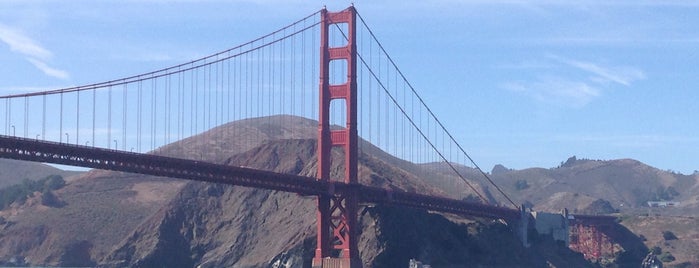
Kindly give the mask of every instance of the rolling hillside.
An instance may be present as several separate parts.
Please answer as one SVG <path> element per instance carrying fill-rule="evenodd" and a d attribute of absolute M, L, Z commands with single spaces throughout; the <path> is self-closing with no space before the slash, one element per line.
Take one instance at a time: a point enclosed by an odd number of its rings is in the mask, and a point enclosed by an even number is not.
<path fill-rule="evenodd" d="M 58 266 L 151 267 L 155 265 L 173 267 L 298 267 L 308 263 L 313 252 L 315 240 L 315 199 L 288 193 L 97 170 L 93 170 L 73 180 L 54 193 L 63 206 L 42 206 L 40 192 L 24 204 L 16 204 L 0 213 L 0 265 L 24 264 Z M 409 258 L 416 258 L 440 267 L 593 267 L 577 254 L 558 244 L 543 242 L 531 248 L 523 248 L 506 225 L 497 222 L 467 219 L 399 208 L 365 205 L 360 208 L 359 222 L 363 226 L 359 245 L 364 267 L 394 267 L 406 265 Z M 252 167 L 290 174 L 313 175 L 316 169 L 315 159 L 317 122 L 297 117 L 279 116 L 233 122 L 155 150 L 153 154 L 174 155 L 232 165 Z M 612 170 L 622 178 L 629 176 L 650 181 L 652 173 L 665 179 L 657 185 L 671 186 L 690 185 L 689 176 L 676 178 L 629 160 L 609 161 L 575 160 L 559 168 L 515 171 L 504 169 L 491 175 L 516 200 L 529 201 L 537 208 L 555 209 L 564 202 L 593 204 L 598 199 L 635 204 L 645 196 L 627 194 L 623 187 L 610 191 L 607 186 L 592 186 L 573 192 L 578 187 L 606 177 L 607 170 Z M 363 141 L 359 170 L 361 183 L 402 190 L 449 196 L 462 191 L 446 183 L 434 184 L 431 180 L 452 178 L 428 164 L 416 165 L 392 157 Z M 488 185 L 479 182 L 475 171 L 464 167 L 469 179 L 488 192 L 492 192 Z M 331 170 L 337 176 L 342 168 L 336 163 Z M 685 200 L 689 193 L 682 192 L 674 198 Z M 526 180 L 528 187 L 517 186 L 517 180 Z M 494 201 L 499 197 L 487 194 Z M 652 189 L 653 184 L 641 189 Z M 613 192 L 613 197 L 602 196 Z"/>

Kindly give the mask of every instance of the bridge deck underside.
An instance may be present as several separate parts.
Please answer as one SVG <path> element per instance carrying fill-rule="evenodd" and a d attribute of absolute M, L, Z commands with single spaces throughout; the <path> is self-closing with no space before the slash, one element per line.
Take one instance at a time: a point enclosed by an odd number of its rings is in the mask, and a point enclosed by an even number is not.
<path fill-rule="evenodd" d="M 329 196 L 334 193 L 346 191 L 356 191 L 360 202 L 394 205 L 462 215 L 496 219 L 515 220 L 520 218 L 518 210 L 413 193 L 395 191 L 358 184 L 348 184 L 337 181 L 322 181 L 315 178 L 218 164 L 192 160 L 99 148 L 0 135 L 0 157 L 5 158 L 67 165 L 184 179 L 250 187 L 296 193 L 303 195 Z"/>

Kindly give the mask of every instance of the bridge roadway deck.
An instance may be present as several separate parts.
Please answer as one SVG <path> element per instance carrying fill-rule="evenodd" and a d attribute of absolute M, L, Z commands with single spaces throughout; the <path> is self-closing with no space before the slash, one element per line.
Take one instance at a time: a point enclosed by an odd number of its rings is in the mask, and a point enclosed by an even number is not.
<path fill-rule="evenodd" d="M 59 164 L 142 174 L 250 187 L 296 193 L 302 195 L 332 195 L 346 191 L 356 191 L 360 202 L 394 205 L 469 216 L 475 216 L 496 219 L 515 220 L 520 218 L 519 210 L 421 194 L 396 191 L 358 184 L 346 184 L 342 182 L 317 180 L 317 178 L 271 172 L 249 168 L 223 165 L 193 160 L 130 152 L 78 145 L 0 135 L 0 157 L 21 160 Z"/>

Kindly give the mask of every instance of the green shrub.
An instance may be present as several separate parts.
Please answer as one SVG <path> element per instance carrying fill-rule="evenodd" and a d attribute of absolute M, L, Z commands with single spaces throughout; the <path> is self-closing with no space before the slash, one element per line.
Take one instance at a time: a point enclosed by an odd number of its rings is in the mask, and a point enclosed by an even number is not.
<path fill-rule="evenodd" d="M 676 260 L 676 259 L 672 254 L 668 252 L 665 252 L 659 256 L 659 259 L 663 262 L 671 262 Z"/>
<path fill-rule="evenodd" d="M 54 190 L 59 189 L 65 186 L 65 181 L 61 176 L 57 175 L 51 175 L 39 181 L 43 186 L 43 190 L 45 191 L 50 190 Z"/>
<path fill-rule="evenodd" d="M 51 175 L 36 181 L 25 178 L 20 184 L 13 185 L 0 189 L 0 209 L 4 209 L 16 202 L 20 204 L 24 203 L 28 198 L 32 196 L 34 192 L 47 192 L 65 187 L 65 181 L 60 175 Z"/>
<path fill-rule="evenodd" d="M 529 188 L 528 182 L 525 180 L 517 180 L 515 183 L 515 189 L 518 190 L 523 190 Z"/>
<path fill-rule="evenodd" d="M 674 240 L 678 239 L 674 233 L 670 231 L 663 231 L 662 233 L 663 239 L 667 241 L 670 240 Z"/>

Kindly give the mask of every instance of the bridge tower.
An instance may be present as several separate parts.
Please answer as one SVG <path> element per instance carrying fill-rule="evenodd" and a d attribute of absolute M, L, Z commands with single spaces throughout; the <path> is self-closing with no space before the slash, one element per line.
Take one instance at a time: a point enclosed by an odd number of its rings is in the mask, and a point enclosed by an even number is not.
<path fill-rule="evenodd" d="M 331 149 L 336 146 L 344 149 L 344 184 L 357 184 L 357 158 L 358 152 L 356 58 L 356 12 L 353 6 L 339 12 L 328 12 L 325 8 L 321 12 L 320 49 L 319 116 L 318 139 L 318 166 L 317 175 L 319 180 L 330 181 Z M 312 264 L 313 268 L 332 267 L 352 268 L 361 267 L 357 244 L 358 235 L 357 224 L 357 193 L 350 187 L 343 187 L 351 190 L 341 191 L 335 191 L 323 196 L 319 196 L 317 202 L 317 246 Z M 346 107 L 346 125 L 343 129 L 330 130 L 330 108 L 332 100 L 344 100 Z M 346 46 L 330 47 L 329 40 L 329 27 L 335 27 L 339 24 L 346 24 L 348 30 L 346 34 L 347 40 Z M 330 66 L 332 61 L 346 62 L 347 78 L 344 83 L 336 84 L 330 84 Z"/>

